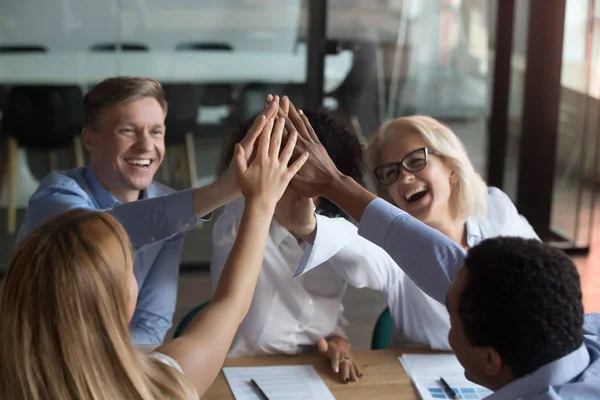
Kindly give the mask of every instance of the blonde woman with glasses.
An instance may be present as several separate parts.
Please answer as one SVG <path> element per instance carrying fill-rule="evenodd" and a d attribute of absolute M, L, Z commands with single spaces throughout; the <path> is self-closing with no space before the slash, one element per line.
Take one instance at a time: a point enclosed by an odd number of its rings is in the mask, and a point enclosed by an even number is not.
<path fill-rule="evenodd" d="M 129 323 L 136 306 L 137 286 L 133 271 L 132 247 L 126 231 L 110 213 L 80 209 L 68 211 L 39 226 L 18 247 L 5 277 L 0 303 L 0 398 L 13 400 L 186 399 L 198 399 L 209 387 L 218 374 L 235 333 L 250 305 L 262 262 L 265 244 L 275 207 L 291 179 L 308 158 L 304 153 L 288 168 L 296 137 L 293 133 L 279 156 L 284 120 L 275 122 L 260 114 L 249 133 L 245 148 L 237 144 L 234 158 L 238 179 L 246 204 L 236 242 L 227 262 L 211 304 L 197 316 L 181 337 L 160 347 L 150 355 L 143 354 L 134 348 L 129 335 Z M 256 147 L 254 160 L 248 163 Z"/>
<path fill-rule="evenodd" d="M 441 232 L 467 250 L 485 239 L 497 236 L 516 236 L 539 239 L 532 227 L 519 213 L 508 196 L 497 188 L 488 187 L 474 169 L 462 143 L 449 127 L 429 116 L 410 116 L 394 119 L 381 128 L 368 147 L 366 165 L 377 184 L 377 194 L 417 219 Z M 312 245 L 307 247 L 303 260 L 309 260 L 302 266 L 306 272 L 330 259 L 337 273 L 355 287 L 366 287 L 380 291 L 387 295 L 389 309 L 396 325 L 391 346 L 398 347 L 416 346 L 450 351 L 447 337 L 450 325 L 447 309 L 420 289 L 389 256 L 384 250 L 358 235 L 356 226 L 340 221 L 335 225 L 331 222 L 320 220 L 313 228 Z M 404 262 L 413 262 L 417 249 L 408 249 Z"/>

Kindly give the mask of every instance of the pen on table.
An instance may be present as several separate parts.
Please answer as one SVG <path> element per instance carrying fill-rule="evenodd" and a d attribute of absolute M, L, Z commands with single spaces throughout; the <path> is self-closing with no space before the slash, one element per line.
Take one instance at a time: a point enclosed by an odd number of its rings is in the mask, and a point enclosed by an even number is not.
<path fill-rule="evenodd" d="M 264 392 L 256 382 L 254 379 L 251 379 L 250 381 L 255 390 L 257 390 L 264 399 L 265 400 L 269 400 L 267 396 Z"/>
<path fill-rule="evenodd" d="M 451 387 L 446 381 L 443 377 L 440 377 L 440 381 L 443 388 L 447 393 L 447 395 L 452 396 L 451 398 L 456 400 L 460 399 Z"/>

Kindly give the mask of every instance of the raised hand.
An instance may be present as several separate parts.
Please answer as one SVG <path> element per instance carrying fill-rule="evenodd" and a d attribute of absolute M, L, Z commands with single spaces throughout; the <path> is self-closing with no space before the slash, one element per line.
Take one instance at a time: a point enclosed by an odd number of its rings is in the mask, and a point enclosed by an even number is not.
<path fill-rule="evenodd" d="M 285 121 L 280 117 L 276 121 L 271 117 L 264 126 L 256 143 L 256 157 L 250 163 L 247 153 L 253 151 L 245 149 L 241 144 L 236 144 L 234 158 L 236 177 L 247 203 L 256 202 L 274 210 L 276 204 L 282 196 L 290 181 L 305 163 L 309 156 L 306 152 L 302 154 L 288 167 L 289 162 L 293 155 L 297 139 L 297 132 L 292 132 L 287 139 L 284 149 L 280 152 Z"/>
<path fill-rule="evenodd" d="M 248 131 L 245 137 L 239 143 L 243 150 L 246 163 L 250 163 L 256 154 L 256 148 L 255 143 L 269 119 L 274 118 L 277 114 L 278 106 L 278 102 L 270 102 L 265 108 L 255 119 L 253 124 Z M 232 161 L 222 179 L 226 194 L 230 192 L 237 198 L 240 194 L 240 188 L 236 178 L 236 170 L 235 163 Z"/>
<path fill-rule="evenodd" d="M 333 181 L 334 182 L 345 177 L 337 168 L 320 142 L 308 119 L 301 110 L 298 111 L 288 97 L 284 96 L 280 101 L 279 96 L 274 96 L 269 94 L 266 98 L 268 104 L 278 103 L 280 109 L 278 115 L 286 120 L 286 128 L 288 131 L 295 130 L 299 133 L 296 145 L 295 156 L 304 153 L 309 153 L 310 158 L 302 169 L 294 178 L 291 183 L 292 187 L 303 196 L 312 198 L 326 194 L 327 190 L 331 190 Z"/>
<path fill-rule="evenodd" d="M 293 104 L 290 102 L 288 117 L 298 132 L 298 137 L 296 148 L 296 153 L 307 153 L 311 156 L 302 169 L 296 176 L 292 182 L 292 188 L 304 196 L 313 198 L 322 195 L 326 195 L 327 191 L 331 189 L 335 181 L 345 177 L 337 168 L 331 159 L 326 150 L 320 142 L 308 119 L 301 111 L 297 111 Z"/>

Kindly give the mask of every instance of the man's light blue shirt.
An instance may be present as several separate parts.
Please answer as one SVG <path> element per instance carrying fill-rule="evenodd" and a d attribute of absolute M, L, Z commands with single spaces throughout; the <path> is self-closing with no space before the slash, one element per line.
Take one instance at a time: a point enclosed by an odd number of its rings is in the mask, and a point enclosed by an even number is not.
<path fill-rule="evenodd" d="M 46 176 L 30 199 L 24 222 L 17 235 L 17 245 L 34 229 L 48 219 L 71 209 L 82 208 L 109 212 L 119 220 L 129 235 L 134 251 L 134 272 L 139 288 L 137 303 L 130 327 L 132 340 L 135 344 L 161 344 L 171 325 L 176 303 L 183 232 L 194 228 L 199 220 L 193 208 L 193 189 L 178 192 L 154 181 L 143 193 L 143 198 L 137 201 L 122 204 L 101 185 L 90 168 L 84 167 L 63 172 L 53 171 Z"/>
<path fill-rule="evenodd" d="M 359 234 L 386 250 L 393 259 L 420 288 L 441 303 L 445 304 L 445 296 L 457 271 L 463 263 L 467 252 L 460 246 L 440 232 L 424 224 L 382 199 L 376 199 L 367 206 L 360 221 Z M 585 318 L 584 328 L 585 332 L 584 342 L 580 348 L 569 354 L 542 367 L 533 373 L 517 380 L 502 388 L 486 399 L 491 400 L 509 399 L 546 400 L 569 399 L 589 400 L 600 398 L 600 314 L 587 314 Z"/>

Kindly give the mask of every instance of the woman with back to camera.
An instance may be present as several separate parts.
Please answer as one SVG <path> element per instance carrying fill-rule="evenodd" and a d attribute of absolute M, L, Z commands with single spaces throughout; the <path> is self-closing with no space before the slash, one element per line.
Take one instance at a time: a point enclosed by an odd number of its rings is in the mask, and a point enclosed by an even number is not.
<path fill-rule="evenodd" d="M 488 187 L 474 169 L 461 141 L 450 128 L 433 118 L 425 116 L 409 116 L 395 119 L 383 126 L 372 140 L 367 150 L 366 165 L 377 183 L 378 194 L 409 214 L 446 235 L 465 248 L 470 248 L 485 239 L 496 236 L 516 236 L 539 239 L 530 224 L 518 212 L 509 197 L 497 188 Z M 358 235 L 356 227 L 348 223 L 346 228 L 333 231 L 326 226 L 313 228 L 312 243 L 303 259 L 308 260 L 303 271 L 308 271 L 330 259 L 344 260 L 344 265 L 334 263 L 336 272 L 354 286 L 371 288 L 387 294 L 389 308 L 395 323 L 395 331 L 392 341 L 394 347 L 416 346 L 450 351 L 447 337 L 450 325 L 446 308 L 421 290 L 394 262 L 382 249 Z M 297 117 L 294 125 L 299 125 Z M 344 231 L 352 234 L 339 234 Z"/>
<path fill-rule="evenodd" d="M 137 286 L 133 271 L 131 244 L 122 226 L 108 213 L 75 209 L 60 215 L 38 227 L 17 249 L 4 280 L 0 308 L 0 398 L 13 400 L 184 399 L 197 399 L 208 389 L 219 372 L 236 330 L 248 310 L 260 269 L 270 222 L 277 202 L 293 176 L 307 159 L 305 154 L 288 167 L 296 137 L 293 133 L 279 156 L 284 120 L 273 121 L 260 114 L 251 130 L 244 145 L 237 144 L 234 159 L 238 181 L 246 201 L 239 234 L 211 304 L 197 316 L 181 337 L 156 349 L 154 353 L 146 355 L 135 349 L 129 338 L 129 323 L 136 305 Z M 254 160 L 247 165 L 254 148 L 257 152 Z"/>

